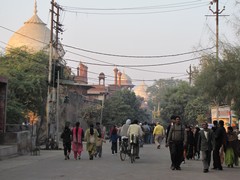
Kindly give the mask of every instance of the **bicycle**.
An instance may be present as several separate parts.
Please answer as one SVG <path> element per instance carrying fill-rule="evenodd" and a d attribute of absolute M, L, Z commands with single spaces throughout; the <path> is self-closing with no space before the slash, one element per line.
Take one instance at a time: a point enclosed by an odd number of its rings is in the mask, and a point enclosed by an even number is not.
<path fill-rule="evenodd" d="M 130 152 L 129 154 L 129 146 L 128 137 L 124 136 L 122 138 L 120 149 L 120 159 L 123 161 L 125 161 L 127 154 L 129 157 Z"/>
<path fill-rule="evenodd" d="M 137 151 L 139 140 L 138 141 L 138 136 L 132 134 L 130 140 L 130 155 L 131 163 L 134 163 L 137 156 Z"/>

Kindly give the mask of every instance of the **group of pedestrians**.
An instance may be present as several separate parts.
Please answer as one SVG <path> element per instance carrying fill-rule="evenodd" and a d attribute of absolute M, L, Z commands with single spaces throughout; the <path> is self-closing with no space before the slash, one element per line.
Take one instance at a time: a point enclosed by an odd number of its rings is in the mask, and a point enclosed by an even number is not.
<path fill-rule="evenodd" d="M 238 149 L 239 143 L 240 141 L 238 141 L 237 136 L 238 135 L 233 132 L 233 129 L 230 125 L 227 129 L 227 133 L 224 127 L 224 121 L 220 120 L 219 122 L 215 121 L 214 122 L 214 126 L 212 129 L 208 129 L 208 124 L 206 123 L 203 124 L 203 129 L 200 133 L 199 142 L 199 147 L 201 151 L 202 154 L 203 164 L 204 169 L 203 172 L 208 172 L 209 170 L 211 159 L 211 153 L 213 156 L 213 170 L 223 170 L 222 164 L 224 163 L 224 158 L 225 160 L 225 164 L 229 167 L 233 167 L 233 164 L 234 165 L 238 166 L 239 162 L 238 161 L 240 154 Z"/>
<path fill-rule="evenodd" d="M 152 133 L 157 149 L 161 149 L 161 143 L 164 137 L 166 137 L 165 147 L 169 147 L 171 162 L 171 170 L 181 170 L 181 164 L 185 162 L 185 158 L 190 159 L 199 158 L 201 153 L 201 157 L 203 165 L 203 172 L 205 173 L 209 172 L 211 161 L 213 158 L 212 170 L 223 170 L 222 164 L 225 162 L 226 166 L 231 168 L 239 165 L 240 149 L 240 138 L 238 138 L 240 133 L 235 133 L 230 125 L 225 131 L 223 120 L 213 122 L 214 126 L 210 130 L 207 122 L 202 123 L 202 128 L 196 127 L 194 133 L 191 128 L 192 127 L 184 126 L 181 120 L 180 116 L 173 115 L 165 132 L 164 128 L 160 123 L 156 123 Z M 83 150 L 83 141 L 86 141 L 86 149 L 88 152 L 90 161 L 91 160 L 98 155 L 99 159 L 102 155 L 102 146 L 103 142 L 106 142 L 103 137 L 101 132 L 100 123 L 96 123 L 96 128 L 91 123 L 85 134 L 79 123 L 77 122 L 74 128 L 70 129 L 69 123 L 66 123 L 64 130 L 61 135 L 63 142 L 65 160 L 70 159 L 69 155 L 70 155 L 72 149 L 74 155 L 74 159 L 81 159 L 81 154 Z M 118 148 L 118 140 L 129 139 L 133 136 L 137 137 L 137 155 L 136 159 L 139 159 L 139 139 L 143 136 L 144 132 L 137 120 L 132 121 L 128 118 L 121 128 L 117 128 L 114 124 L 110 131 L 111 150 L 112 154 L 117 154 Z"/>
<path fill-rule="evenodd" d="M 64 152 L 65 160 L 71 159 L 70 158 L 71 149 L 73 151 L 74 157 L 75 160 L 79 159 L 80 161 L 83 148 L 83 141 L 86 141 L 86 149 L 89 155 L 89 160 L 93 160 L 94 157 L 101 157 L 102 155 L 102 143 L 106 141 L 102 138 L 101 128 L 100 127 L 100 123 L 97 123 L 95 129 L 93 124 L 90 124 L 89 128 L 87 129 L 85 133 L 82 127 L 80 127 L 80 123 L 78 121 L 72 129 L 71 131 L 70 127 L 70 123 L 66 122 L 65 125 L 63 132 L 61 133 L 61 137 L 63 141 Z"/>
<path fill-rule="evenodd" d="M 224 121 L 214 121 L 214 127 L 210 130 L 207 122 L 202 123 L 202 129 L 196 128 L 194 134 L 189 127 L 183 125 L 179 116 L 172 116 L 171 120 L 166 132 L 166 147 L 169 147 L 172 165 L 171 163 L 171 170 L 181 170 L 180 166 L 184 160 L 185 157 L 193 159 L 195 155 L 199 157 L 201 151 L 201 156 L 203 164 L 203 172 L 205 173 L 209 172 L 210 165 L 212 156 L 213 158 L 213 170 L 223 170 L 222 163 L 223 165 L 224 161 L 227 167 L 239 166 L 240 148 L 240 140 L 238 140 L 238 136 L 230 125 L 227 129 L 227 133 L 224 127 Z"/>
<path fill-rule="evenodd" d="M 80 126 L 79 128 L 80 124 L 78 121 L 75 126 L 71 131 L 70 127 L 70 123 L 68 122 L 66 122 L 65 125 L 64 130 L 61 135 L 62 140 L 63 138 L 63 142 L 64 152 L 65 160 L 70 159 L 70 155 L 71 151 L 72 150 L 74 154 L 74 159 L 81 159 L 81 153 L 83 149 L 82 142 L 84 137 L 84 133 L 82 128 Z"/>
<path fill-rule="evenodd" d="M 110 141 L 112 144 L 111 148 L 113 156 L 115 154 L 117 154 L 117 149 L 118 149 L 117 145 L 118 139 L 120 142 L 127 139 L 130 141 L 131 139 L 131 137 L 135 136 L 136 138 L 136 144 L 137 150 L 136 155 L 136 159 L 139 159 L 139 151 L 140 145 L 139 141 L 142 136 L 143 136 L 143 132 L 141 127 L 139 124 L 138 120 L 131 121 L 130 119 L 127 119 L 125 123 L 118 130 L 117 128 L 114 124 L 112 128 L 110 131 Z"/>
<path fill-rule="evenodd" d="M 149 125 L 145 122 L 142 126 L 138 121 L 139 120 L 134 120 L 132 123 L 130 119 L 127 119 L 125 124 L 120 128 L 119 135 L 121 137 L 124 139 L 129 138 L 133 137 L 131 136 L 133 135 L 137 137 L 137 155 L 136 159 L 139 159 L 139 147 L 141 147 L 141 143 L 142 139 L 149 140 L 149 137 L 154 139 L 154 141 L 157 147 L 157 149 L 160 149 L 163 138 L 164 140 L 165 135 L 165 131 L 163 126 L 158 122 L 157 122 L 155 126 L 154 125 L 151 132 Z M 111 131 L 110 139 L 112 143 L 112 154 L 114 154 L 114 152 L 117 152 L 117 148 L 115 142 L 118 138 L 115 137 L 115 133 L 114 136 L 111 129 Z M 113 129 L 117 128 L 114 125 Z M 147 132 L 147 136 L 144 135 L 146 135 L 145 133 Z M 150 132 L 151 134 L 151 135 L 149 134 Z"/>

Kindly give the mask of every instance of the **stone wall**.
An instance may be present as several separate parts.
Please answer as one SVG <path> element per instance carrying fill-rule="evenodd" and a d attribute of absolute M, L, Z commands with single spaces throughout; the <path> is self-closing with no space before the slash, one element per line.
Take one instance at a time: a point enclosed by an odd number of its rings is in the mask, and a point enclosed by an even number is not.
<path fill-rule="evenodd" d="M 28 153 L 32 148 L 32 140 L 30 131 L 23 131 L 19 132 L 9 132 L 4 134 L 4 144 L 7 145 L 17 145 L 17 150 L 20 155 Z"/>

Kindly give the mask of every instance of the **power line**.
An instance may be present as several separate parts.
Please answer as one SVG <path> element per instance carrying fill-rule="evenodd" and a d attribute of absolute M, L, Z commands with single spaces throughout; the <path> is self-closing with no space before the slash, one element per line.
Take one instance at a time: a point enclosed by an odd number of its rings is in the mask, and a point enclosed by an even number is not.
<path fill-rule="evenodd" d="M 128 67 L 126 67 L 124 68 L 131 69 L 139 71 L 154 73 L 163 74 L 182 74 L 184 73 L 169 72 L 156 71 L 152 70 L 141 69 Z M 72 54 L 74 54 L 78 56 L 90 59 L 98 62 L 102 62 L 108 64 L 110 64 L 114 66 L 118 66 L 115 64 L 104 61 L 94 58 L 92 58 L 88 56 L 80 55 L 82 54 L 72 52 L 67 50 L 66 52 L 68 52 Z M 75 61 L 73 62 L 77 62 L 78 63 L 83 61 L 81 61 L 73 60 Z"/>
<path fill-rule="evenodd" d="M 62 5 L 61 7 L 65 8 L 66 9 L 71 9 L 88 10 L 105 11 L 117 11 L 124 10 L 122 11 L 129 10 L 137 10 L 154 9 L 164 8 L 175 7 L 179 7 L 188 5 L 192 5 L 194 3 L 198 4 L 202 4 L 203 2 L 198 3 L 200 2 L 196 0 L 192 1 L 191 1 L 176 3 L 161 5 L 147 6 L 133 7 L 117 8 L 90 8 L 74 7 L 66 6 Z"/>
<path fill-rule="evenodd" d="M 133 68 L 128 67 L 126 68 L 131 69 L 139 71 L 147 72 L 151 73 L 164 74 L 182 74 L 184 73 L 170 72 L 157 71 L 151 70 L 147 70 L 143 69 Z"/>
<path fill-rule="evenodd" d="M 213 49 L 214 47 L 213 45 L 212 47 L 199 50 L 187 52 L 174 54 L 162 55 L 149 55 L 145 56 L 133 55 L 126 55 L 114 54 L 99 52 L 85 49 L 72 46 L 62 44 L 63 46 L 74 49 L 86 52 L 100 55 L 109 56 L 125 58 L 160 58 L 173 57 L 185 55 L 191 54 L 204 51 Z"/>
<path fill-rule="evenodd" d="M 106 75 L 105 73 L 105 77 L 109 77 L 112 78 L 107 80 L 111 81 L 115 81 L 114 80 L 115 77 L 110 75 Z M 86 70 L 83 70 L 83 72 L 87 72 L 91 74 L 99 75 L 99 73 L 97 73 L 90 71 Z M 151 79 L 145 80 L 144 78 L 144 81 L 150 81 L 148 82 L 157 81 L 155 79 Z M 131 78 L 132 81 L 143 81 L 143 79 L 133 79 Z M 181 73 L 183 75 L 175 76 L 176 77 L 186 76 L 188 74 L 185 74 Z M 67 66 L 73 69 L 78 69 L 76 68 L 71 66 Z M 89 79 L 93 79 L 97 80 L 97 78 L 92 78 L 92 77 Z M 180 73 L 176 73 L 179 74 L 180 74 Z"/>
<path fill-rule="evenodd" d="M 128 58 L 160 58 L 173 57 L 185 55 L 196 53 L 204 51 L 213 49 L 214 47 L 214 46 L 207 48 L 194 51 L 192 51 L 181 53 L 174 54 L 160 55 L 149 55 L 145 56 L 135 55 L 125 55 L 115 54 L 99 52 L 91 50 L 89 50 L 77 47 L 64 44 L 61 45 L 63 46 L 74 49 L 90 53 L 102 55 L 115 57 Z M 36 39 L 20 33 L 14 31 L 0 25 L 0 28 L 2 28 L 4 29 L 20 35 L 35 41 L 48 45 L 49 44 L 42 41 Z"/>
<path fill-rule="evenodd" d="M 147 12 L 127 12 L 123 13 L 123 12 L 118 13 L 118 12 L 113 13 L 95 12 L 86 12 L 70 10 L 66 10 L 64 9 L 65 12 L 73 13 L 78 14 L 86 14 L 90 15 L 88 14 L 95 15 L 141 15 L 154 14 L 167 13 L 180 11 L 193 9 L 205 6 L 209 4 L 210 3 L 205 3 L 201 5 L 197 5 L 189 7 L 176 9 L 170 10 L 157 11 Z"/>
<path fill-rule="evenodd" d="M 160 66 L 170 65 L 182 63 L 198 59 L 200 59 L 203 57 L 195 57 L 197 58 L 193 58 L 179 61 L 171 62 L 167 63 L 153 64 L 147 64 L 143 65 L 143 64 L 134 65 L 130 65 L 124 64 L 126 65 L 116 64 L 106 64 L 92 63 L 84 61 L 80 61 L 69 59 L 64 59 L 68 61 L 78 62 L 82 62 L 86 64 L 92 65 L 103 66 L 110 66 L 125 67 L 145 67 Z"/>
<path fill-rule="evenodd" d="M 136 68 L 126 67 L 126 68 L 135 70 L 140 71 L 152 73 L 165 74 L 182 74 L 184 73 L 169 72 L 163 72 L 151 70 L 140 69 Z M 65 51 L 82 57 L 83 57 L 97 61 L 107 63 L 105 64 L 110 64 L 114 66 L 116 66 L 116 64 L 109 63 L 105 61 L 102 61 L 97 59 L 82 55 L 78 53 L 76 53 L 69 51 Z M 82 61 L 72 60 L 71 61 L 75 62 L 79 62 L 78 63 Z M 5 44 L 8 44 L 2 41 L 0 41 L 1 42 Z M 63 60 L 65 60 L 64 58 Z"/>
<path fill-rule="evenodd" d="M 88 56 L 87 56 L 77 53 L 70 51 L 67 50 L 65 51 L 75 55 L 89 59 L 99 62 L 105 63 L 108 64 L 115 65 L 115 64 L 104 61 L 94 58 L 92 58 Z"/>

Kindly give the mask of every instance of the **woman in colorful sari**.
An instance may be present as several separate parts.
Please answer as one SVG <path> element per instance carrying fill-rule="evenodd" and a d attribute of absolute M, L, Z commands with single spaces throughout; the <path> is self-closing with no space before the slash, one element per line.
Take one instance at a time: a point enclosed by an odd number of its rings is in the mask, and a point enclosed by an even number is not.
<path fill-rule="evenodd" d="M 98 135 L 98 133 L 96 129 L 95 130 L 93 124 L 90 124 L 90 128 L 87 129 L 85 133 L 86 148 L 89 154 L 89 159 L 92 160 L 93 160 L 93 158 L 96 152 L 96 142 Z"/>
<path fill-rule="evenodd" d="M 74 158 L 76 161 L 78 157 L 79 161 L 81 158 L 81 152 L 83 151 L 83 147 L 82 143 L 84 136 L 84 132 L 82 128 L 81 129 L 80 124 L 81 123 L 77 122 L 75 127 L 73 128 L 72 133 L 72 149 L 74 153 Z"/>
<path fill-rule="evenodd" d="M 232 126 L 228 127 L 227 136 L 227 142 L 225 156 L 225 164 L 229 167 L 233 167 L 233 165 L 234 165 L 238 166 L 239 162 L 238 161 L 237 144 L 237 140 L 238 140 L 236 133 L 234 132 L 232 127 L 230 127 Z"/>

